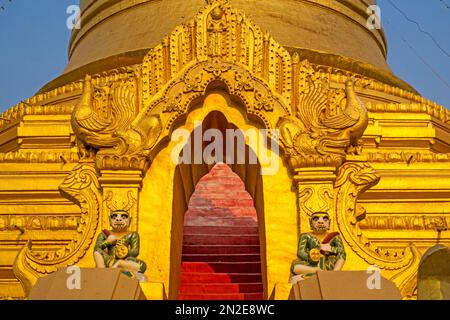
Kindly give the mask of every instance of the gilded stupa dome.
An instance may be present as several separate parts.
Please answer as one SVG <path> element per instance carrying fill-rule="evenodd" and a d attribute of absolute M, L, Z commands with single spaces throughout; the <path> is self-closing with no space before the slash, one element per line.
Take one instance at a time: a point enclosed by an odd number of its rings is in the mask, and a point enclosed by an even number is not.
<path fill-rule="evenodd" d="M 228 0 L 232 6 L 242 12 L 263 30 L 267 32 L 289 50 L 301 50 L 304 57 L 313 62 L 338 67 L 373 77 L 399 87 L 412 91 L 413 89 L 392 74 L 386 62 L 387 50 L 386 38 L 382 29 L 370 30 L 367 26 L 369 6 L 376 4 L 375 0 Z M 191 20 L 207 2 L 203 0 L 80 0 L 81 12 L 81 28 L 73 31 L 68 50 L 69 61 L 63 75 L 50 83 L 43 90 L 51 89 L 69 82 L 79 80 L 87 73 L 97 73 L 123 66 L 140 63 L 145 54 L 177 26 Z"/>
<path fill-rule="evenodd" d="M 369 30 L 366 25 L 368 15 L 367 10 L 368 6 L 375 3 L 376 0 L 229 0 L 232 6 L 244 13 L 265 31 L 267 31 L 284 46 L 310 49 L 344 56 L 372 64 L 377 67 L 386 70 L 386 41 L 382 30 Z M 201 7 L 205 5 L 205 0 L 80 0 L 82 28 L 74 32 L 70 43 L 69 52 L 70 60 L 66 71 L 70 71 L 86 64 L 105 58 L 152 47 L 157 44 L 178 25 L 192 19 Z"/>

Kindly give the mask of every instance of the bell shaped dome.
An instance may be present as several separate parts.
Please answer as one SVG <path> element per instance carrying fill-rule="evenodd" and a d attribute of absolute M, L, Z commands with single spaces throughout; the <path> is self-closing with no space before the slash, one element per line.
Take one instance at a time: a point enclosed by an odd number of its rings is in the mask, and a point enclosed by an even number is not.
<path fill-rule="evenodd" d="M 375 4 L 376 0 L 228 0 L 231 5 L 245 14 L 265 31 L 269 32 L 275 39 L 285 47 L 307 49 L 334 54 L 370 64 L 379 69 L 388 70 L 386 62 L 386 41 L 382 30 L 369 30 L 366 25 L 368 17 L 367 8 L 371 5 Z M 103 59 L 132 60 L 142 50 L 149 49 L 158 43 L 178 25 L 188 21 L 206 4 L 205 0 L 80 0 L 82 28 L 73 32 L 69 47 L 69 62 L 65 71 L 68 72 L 97 61 L 107 62 Z"/>

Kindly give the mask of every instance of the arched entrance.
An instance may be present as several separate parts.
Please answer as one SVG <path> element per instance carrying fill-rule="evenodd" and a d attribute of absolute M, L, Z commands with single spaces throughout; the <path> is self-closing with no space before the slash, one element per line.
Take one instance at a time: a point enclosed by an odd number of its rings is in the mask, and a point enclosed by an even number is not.
<path fill-rule="evenodd" d="M 200 180 L 209 173 L 213 166 L 205 164 L 177 164 L 173 162 L 173 155 L 180 155 L 179 140 L 172 140 L 166 145 L 162 145 L 143 181 L 139 213 L 139 231 L 141 235 L 141 255 L 143 260 L 148 261 L 149 268 L 147 273 L 151 282 L 162 283 L 166 299 L 177 299 L 180 291 L 180 282 L 185 226 L 185 214 L 194 191 Z M 292 186 L 292 178 L 286 165 L 278 154 L 267 147 L 260 146 L 269 159 L 273 159 L 280 167 L 271 174 L 260 175 L 260 166 L 266 166 L 266 160 L 258 154 L 257 165 L 234 164 L 229 167 L 239 177 L 252 199 L 257 214 L 260 248 L 261 274 L 265 300 L 273 295 L 275 283 L 288 281 L 290 263 L 295 255 L 298 227 L 296 207 L 292 205 L 296 198 L 296 193 Z M 196 123 L 202 123 L 203 128 L 238 128 L 244 132 L 266 128 L 263 124 L 254 118 L 249 119 L 241 103 L 235 103 L 225 91 L 212 91 L 202 100 L 197 102 L 175 127 L 195 135 Z M 251 150 L 259 150 L 250 140 L 245 148 Z"/>
<path fill-rule="evenodd" d="M 218 111 L 213 111 L 205 117 L 201 125 L 195 129 L 180 155 L 184 157 L 186 152 L 190 155 L 186 162 L 177 166 L 174 179 L 174 222 L 182 225 L 173 225 L 173 229 L 179 230 L 183 232 L 182 246 L 173 244 L 171 248 L 182 248 L 182 252 L 172 252 L 173 260 L 180 260 L 179 299 L 263 299 L 263 280 L 261 262 L 264 255 L 259 244 L 265 240 L 264 224 L 258 224 L 258 216 L 263 217 L 263 209 L 262 178 L 256 156 L 247 145 L 237 143 L 241 132 Z M 230 151 L 230 142 L 227 138 L 221 141 L 223 149 L 209 154 L 205 152 L 216 140 L 203 141 L 212 128 L 224 138 L 231 132 L 237 133 L 232 147 L 234 151 Z M 220 163 L 226 159 L 230 166 Z M 201 152 L 200 163 L 196 153 Z M 201 143 L 201 147 L 195 148 L 197 143 Z M 172 242 L 180 240 L 177 236 Z M 234 154 L 234 159 L 230 158 L 230 154 Z M 243 158 L 237 159 L 243 154 Z M 211 156 L 215 159 L 207 159 Z"/>
<path fill-rule="evenodd" d="M 179 299 L 185 300 L 189 299 L 222 300 L 263 299 L 263 288 L 261 272 L 261 259 L 258 220 L 252 197 L 245 189 L 244 183 L 225 163 L 219 163 L 214 166 L 209 173 L 200 180 L 190 200 L 189 208 L 185 216 L 185 221 Z"/>

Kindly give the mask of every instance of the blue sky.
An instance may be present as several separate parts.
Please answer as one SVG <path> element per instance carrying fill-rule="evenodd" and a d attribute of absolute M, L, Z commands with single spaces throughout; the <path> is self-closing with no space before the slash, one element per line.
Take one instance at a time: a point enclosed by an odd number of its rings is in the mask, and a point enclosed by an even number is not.
<path fill-rule="evenodd" d="M 69 5 L 76 4 L 78 0 L 0 0 L 0 20 L 0 112 L 37 92 L 46 83 L 61 74 L 67 62 L 67 49 L 70 32 L 66 26 L 67 15 L 66 10 Z M 378 0 L 382 13 L 382 20 L 388 39 L 389 54 L 388 61 L 394 73 L 412 85 L 424 96 L 445 106 L 450 108 L 450 57 L 446 55 L 450 53 L 450 0 Z M 440 49 L 429 36 L 420 32 L 415 24 L 410 22 L 389 3 L 394 3 L 410 18 L 417 22 L 423 30 L 432 34 Z"/>

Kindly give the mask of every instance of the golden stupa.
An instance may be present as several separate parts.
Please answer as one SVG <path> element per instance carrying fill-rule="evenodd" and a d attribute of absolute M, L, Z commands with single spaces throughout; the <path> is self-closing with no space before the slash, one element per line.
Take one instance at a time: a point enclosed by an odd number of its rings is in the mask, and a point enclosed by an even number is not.
<path fill-rule="evenodd" d="M 63 74 L 43 87 L 39 93 L 4 112 L 0 117 L 0 298 L 24 298 L 39 278 L 67 266 L 94 267 L 92 253 L 96 234 L 108 227 L 108 216 L 112 206 L 126 206 L 131 214 L 132 228 L 141 234 L 141 258 L 147 261 L 149 282 L 144 287 L 147 296 L 156 299 L 177 299 L 183 236 L 183 218 L 196 183 L 208 171 L 196 164 L 180 171 L 170 156 L 177 143 L 169 140 L 174 129 L 183 128 L 192 132 L 196 123 L 217 110 L 238 129 L 266 129 L 280 132 L 280 155 L 268 148 L 267 153 L 279 160 L 279 170 L 273 175 L 257 176 L 247 164 L 232 167 L 243 180 L 257 210 L 261 245 L 261 267 L 265 299 L 284 299 L 288 298 L 290 265 L 296 254 L 298 234 L 309 230 L 308 217 L 317 210 L 330 212 L 333 231 L 341 232 L 347 252 L 346 270 L 365 270 L 373 264 L 381 269 L 382 275 L 395 283 L 405 298 L 415 298 L 417 290 L 417 272 L 421 255 L 437 242 L 450 246 L 450 111 L 422 97 L 409 85 L 392 74 L 386 62 L 387 46 L 383 29 L 367 29 L 368 9 L 376 0 L 204 0 L 81 0 L 81 29 L 73 31 L 69 46 L 69 62 Z M 343 120 L 356 113 L 359 121 L 349 123 Z"/>

